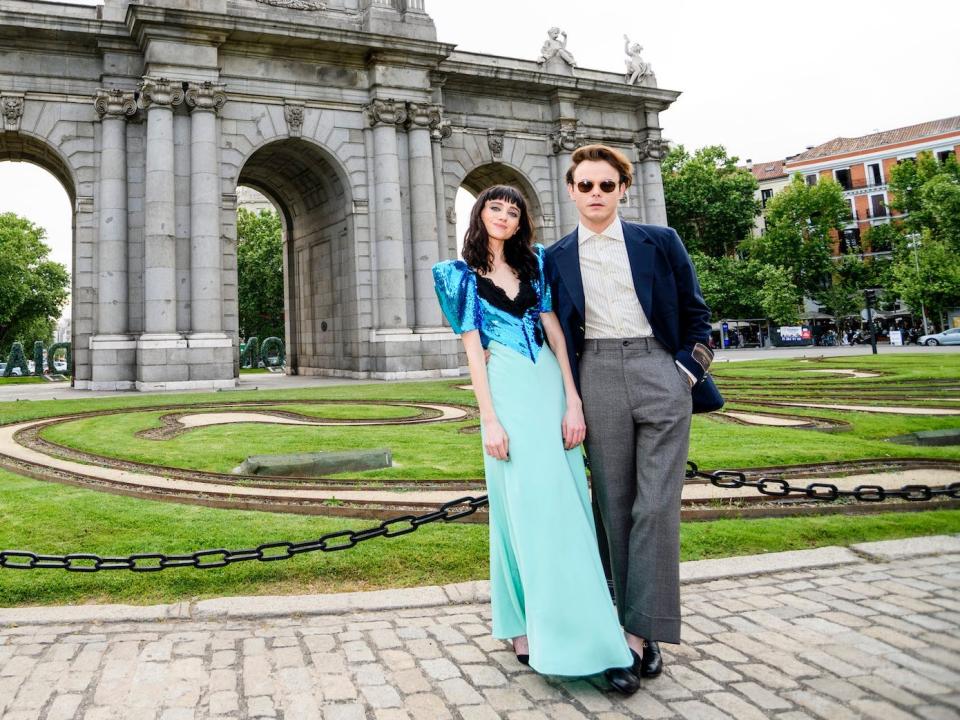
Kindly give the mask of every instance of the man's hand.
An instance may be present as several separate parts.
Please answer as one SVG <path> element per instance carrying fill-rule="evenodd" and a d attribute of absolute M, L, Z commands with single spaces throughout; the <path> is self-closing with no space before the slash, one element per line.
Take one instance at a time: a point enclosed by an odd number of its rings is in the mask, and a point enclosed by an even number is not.
<path fill-rule="evenodd" d="M 564 415 L 561 426 L 565 449 L 569 450 L 579 445 L 584 441 L 586 433 L 586 427 L 581 405 L 569 405 Z"/>
<path fill-rule="evenodd" d="M 483 422 L 483 428 L 484 448 L 486 453 L 492 457 L 499 460 L 509 460 L 509 439 L 504 429 L 497 419 L 495 418 Z"/>

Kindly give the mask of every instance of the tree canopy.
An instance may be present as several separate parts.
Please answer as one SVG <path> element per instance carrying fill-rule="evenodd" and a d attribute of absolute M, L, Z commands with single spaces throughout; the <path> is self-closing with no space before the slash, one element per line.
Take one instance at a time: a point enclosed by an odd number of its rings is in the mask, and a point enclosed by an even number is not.
<path fill-rule="evenodd" d="M 64 265 L 48 259 L 50 248 L 44 241 L 46 237 L 46 231 L 27 219 L 10 212 L 0 214 L 0 353 L 5 357 L 14 341 L 32 348 L 35 340 L 49 341 L 55 323 L 68 296 L 69 288 L 69 275 Z"/>
<path fill-rule="evenodd" d="M 833 270 L 831 258 L 833 241 L 831 231 L 840 232 L 842 227 L 850 218 L 850 209 L 839 184 L 831 180 L 822 180 L 814 185 L 809 185 L 797 174 L 788 186 L 768 200 L 766 211 L 766 232 L 760 237 L 751 238 L 745 245 L 749 256 L 762 262 L 783 267 L 788 273 L 792 284 L 807 296 L 814 297 L 825 287 Z"/>
<path fill-rule="evenodd" d="M 728 156 L 723 146 L 710 146 L 698 149 L 692 155 L 681 144 L 671 149 L 662 162 L 663 183 L 669 224 L 681 235 L 688 249 L 713 257 L 721 257 L 733 254 L 740 242 L 750 234 L 760 207 L 755 195 L 758 183 L 748 170 L 736 167 L 737 158 Z"/>
<path fill-rule="evenodd" d="M 283 258 L 281 220 L 279 214 L 269 210 L 251 211 L 241 207 L 237 214 L 238 247 L 237 252 L 239 320 L 239 335 L 244 338 L 256 336 L 262 340 L 272 336 L 284 338 Z"/>

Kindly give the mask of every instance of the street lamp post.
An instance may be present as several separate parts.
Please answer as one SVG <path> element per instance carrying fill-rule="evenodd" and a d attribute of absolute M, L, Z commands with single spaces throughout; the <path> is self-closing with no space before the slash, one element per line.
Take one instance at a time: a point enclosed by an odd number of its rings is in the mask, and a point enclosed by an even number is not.
<path fill-rule="evenodd" d="M 921 234 L 914 232 L 907 235 L 908 245 L 913 251 L 919 287 L 921 280 L 918 255 L 918 250 L 921 245 Z M 924 305 L 921 294 L 921 305 L 923 325 L 923 334 L 928 333 L 928 323 Z"/>

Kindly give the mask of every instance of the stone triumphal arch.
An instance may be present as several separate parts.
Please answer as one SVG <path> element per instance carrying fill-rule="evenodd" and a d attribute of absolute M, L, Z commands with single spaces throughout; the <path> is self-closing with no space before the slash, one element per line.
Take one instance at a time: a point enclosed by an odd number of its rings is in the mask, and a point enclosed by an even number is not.
<path fill-rule="evenodd" d="M 528 194 L 541 240 L 552 243 L 577 222 L 562 181 L 572 149 L 598 140 L 620 148 L 635 160 L 638 181 L 625 200 L 624 218 L 666 223 L 659 163 L 663 151 L 658 116 L 679 94 L 656 88 L 651 75 L 638 83 L 621 75 L 577 68 L 561 53 L 530 61 L 461 52 L 439 41 L 423 0 L 106 0 L 103 6 L 80 6 L 28 0 L 0 0 L 0 101 L 3 117 L 0 158 L 32 161 L 58 176 L 72 200 L 74 215 L 72 313 L 76 387 L 95 389 L 232 387 L 238 374 L 236 187 L 245 184 L 267 195 L 283 214 L 288 362 L 290 372 L 376 378 L 423 377 L 455 373 L 461 361 L 457 339 L 444 324 L 433 291 L 431 265 L 456 253 L 454 202 L 459 186 L 475 192 L 493 182 L 511 182 Z"/>

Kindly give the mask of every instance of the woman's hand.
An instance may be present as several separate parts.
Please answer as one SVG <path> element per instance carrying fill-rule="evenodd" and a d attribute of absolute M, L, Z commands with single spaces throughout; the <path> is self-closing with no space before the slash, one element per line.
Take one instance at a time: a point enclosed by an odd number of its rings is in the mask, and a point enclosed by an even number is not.
<path fill-rule="evenodd" d="M 569 450 L 579 445 L 584 441 L 586 434 L 586 427 L 581 404 L 579 403 L 569 403 L 562 421 L 562 432 L 565 449 Z"/>
<path fill-rule="evenodd" d="M 499 460 L 509 460 L 509 439 L 504 429 L 497 419 L 495 418 L 483 422 L 483 426 L 484 448 L 486 453 L 492 457 Z"/>

